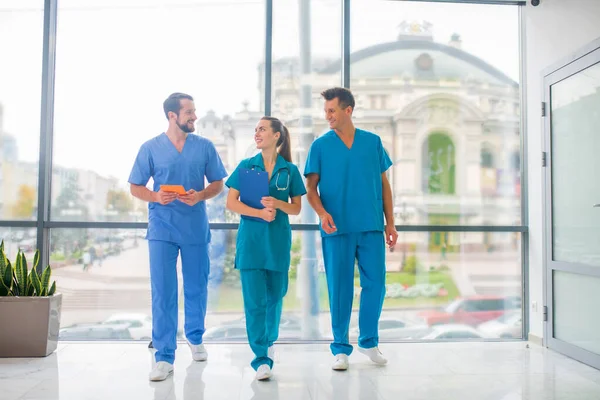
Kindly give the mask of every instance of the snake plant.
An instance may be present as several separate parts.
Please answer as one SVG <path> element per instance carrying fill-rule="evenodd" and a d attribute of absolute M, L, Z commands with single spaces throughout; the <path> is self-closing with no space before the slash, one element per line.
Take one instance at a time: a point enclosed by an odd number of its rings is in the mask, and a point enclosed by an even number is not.
<path fill-rule="evenodd" d="M 50 266 L 48 266 L 40 273 L 36 270 L 39 263 L 39 250 L 36 250 L 31 271 L 28 271 L 27 261 L 25 255 L 22 251 L 18 251 L 14 265 L 11 264 L 4 251 L 4 242 L 0 242 L 0 296 L 53 296 L 56 290 L 56 281 L 49 287 L 51 272 Z"/>

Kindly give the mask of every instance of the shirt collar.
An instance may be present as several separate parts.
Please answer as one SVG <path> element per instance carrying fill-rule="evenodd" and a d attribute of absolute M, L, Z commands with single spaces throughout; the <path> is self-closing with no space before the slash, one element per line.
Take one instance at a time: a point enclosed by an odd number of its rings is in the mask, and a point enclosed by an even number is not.
<path fill-rule="evenodd" d="M 264 164 L 262 153 L 259 152 L 258 154 L 251 158 L 248 165 L 250 169 L 256 168 L 260 169 L 264 172 L 266 170 Z M 287 161 L 280 155 L 278 155 L 276 161 L 273 171 L 272 175 L 274 175 L 278 170 L 283 169 L 289 169 Z"/>

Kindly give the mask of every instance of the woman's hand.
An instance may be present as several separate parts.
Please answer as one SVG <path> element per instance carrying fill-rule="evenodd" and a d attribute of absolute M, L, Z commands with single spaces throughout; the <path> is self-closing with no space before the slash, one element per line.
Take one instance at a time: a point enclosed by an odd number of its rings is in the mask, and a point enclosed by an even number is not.
<path fill-rule="evenodd" d="M 261 204 L 265 207 L 267 208 L 276 209 L 280 208 L 280 204 L 279 206 L 280 201 L 272 197 L 263 197 L 261 200 Z"/>
<path fill-rule="evenodd" d="M 271 222 L 275 219 L 276 215 L 276 210 L 273 208 L 264 208 L 259 211 L 259 214 L 260 218 L 261 218 L 267 222 Z"/>

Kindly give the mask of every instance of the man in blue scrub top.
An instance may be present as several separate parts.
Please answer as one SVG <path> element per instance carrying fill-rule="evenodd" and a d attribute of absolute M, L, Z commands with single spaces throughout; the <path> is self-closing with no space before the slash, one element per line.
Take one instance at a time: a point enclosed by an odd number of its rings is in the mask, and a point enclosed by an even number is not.
<path fill-rule="evenodd" d="M 181 254 L 185 311 L 185 333 L 195 361 L 207 360 L 207 353 L 202 343 L 202 337 L 205 331 L 205 318 L 207 298 L 207 286 L 210 266 L 208 248 L 211 239 L 205 201 L 220 193 L 227 173 L 214 146 L 209 140 L 193 134 L 196 118 L 193 97 L 182 93 L 173 93 L 165 101 L 163 106 L 169 125 L 167 131 L 145 142 L 140 148 L 129 178 L 132 195 L 149 203 L 149 219 L 147 236 L 150 260 L 153 326 L 152 343 L 155 350 L 156 365 L 150 374 L 150 381 L 162 381 L 172 374 L 175 355 L 178 318 L 178 288 L 176 266 L 178 255 Z M 182 185 L 186 191 L 185 195 L 162 191 L 160 185 Z M 153 190 L 149 190 L 145 185 L 153 178 Z M 205 189 L 205 177 L 209 184 Z"/>
<path fill-rule="evenodd" d="M 355 128 L 351 119 L 355 103 L 352 93 L 345 88 L 332 88 L 321 93 L 325 100 L 325 114 L 331 130 L 315 140 L 310 148 L 304 172 L 307 178 L 308 200 L 321 220 L 322 247 L 327 280 L 334 341 L 330 346 L 335 359 L 332 369 L 345 371 L 348 367 L 348 357 L 354 348 L 349 343 L 348 336 L 354 293 L 354 276 L 355 260 L 358 261 L 361 286 L 359 320 L 359 351 L 365 354 L 374 362 L 382 365 L 388 363 L 378 348 L 378 323 L 385 295 L 385 243 L 392 249 L 395 245 L 398 237 L 394 224 L 391 188 L 386 173 L 392 163 L 383 146 L 380 137 L 373 133 Z"/>

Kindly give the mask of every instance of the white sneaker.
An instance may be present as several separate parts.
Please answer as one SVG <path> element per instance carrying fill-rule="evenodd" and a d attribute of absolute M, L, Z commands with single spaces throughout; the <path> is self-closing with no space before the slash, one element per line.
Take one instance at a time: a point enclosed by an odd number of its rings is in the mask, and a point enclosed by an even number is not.
<path fill-rule="evenodd" d="M 150 381 L 163 381 L 168 377 L 173 374 L 174 369 L 172 364 L 163 361 L 159 361 L 151 372 L 150 371 L 149 377 Z"/>
<path fill-rule="evenodd" d="M 206 361 L 208 356 L 207 352 L 203 344 L 193 345 L 188 340 L 188 344 L 190 348 L 192 353 L 192 357 L 194 361 Z"/>
<path fill-rule="evenodd" d="M 368 349 L 362 348 L 359 347 L 358 350 L 362 353 L 369 357 L 371 361 L 379 365 L 383 365 L 387 364 L 388 360 L 384 357 L 377 347 L 373 347 Z"/>
<path fill-rule="evenodd" d="M 267 380 L 271 378 L 272 376 L 272 372 L 270 367 L 266 364 L 261 364 L 257 370 L 256 375 L 256 380 L 262 381 L 263 380 Z"/>
<path fill-rule="evenodd" d="M 270 346 L 268 349 L 268 357 L 273 361 L 275 361 L 275 353 L 274 346 Z"/>
<path fill-rule="evenodd" d="M 348 356 L 345 354 L 340 353 L 335 356 L 335 360 L 332 366 L 333 371 L 334 370 L 341 371 L 347 370 L 349 366 Z"/>

